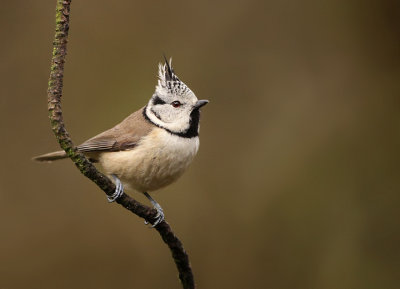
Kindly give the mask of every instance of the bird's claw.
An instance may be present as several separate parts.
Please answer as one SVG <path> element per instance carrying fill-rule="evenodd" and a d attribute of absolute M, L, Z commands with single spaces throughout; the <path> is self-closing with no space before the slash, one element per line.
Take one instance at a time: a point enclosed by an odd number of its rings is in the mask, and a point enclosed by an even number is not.
<path fill-rule="evenodd" d="M 153 205 L 154 208 L 157 212 L 154 223 L 152 224 L 152 228 L 153 228 L 162 222 L 165 218 L 165 216 L 162 207 L 153 199 L 152 198 L 148 193 L 144 193 L 145 196 L 150 200 Z M 150 223 L 147 220 L 146 219 L 144 222 L 146 225 Z"/>
<path fill-rule="evenodd" d="M 110 203 L 115 201 L 116 200 L 120 197 L 121 197 L 124 192 L 123 186 L 121 182 L 117 176 L 113 174 L 112 176 L 114 179 L 116 188 L 114 193 L 110 196 L 107 196 L 107 198 Z"/>
<path fill-rule="evenodd" d="M 155 205 L 155 209 L 157 210 L 157 216 L 156 214 L 155 219 L 156 219 L 152 226 L 153 227 L 157 226 L 157 225 L 163 221 L 165 217 L 164 214 L 163 210 L 160 206 L 156 207 Z"/>

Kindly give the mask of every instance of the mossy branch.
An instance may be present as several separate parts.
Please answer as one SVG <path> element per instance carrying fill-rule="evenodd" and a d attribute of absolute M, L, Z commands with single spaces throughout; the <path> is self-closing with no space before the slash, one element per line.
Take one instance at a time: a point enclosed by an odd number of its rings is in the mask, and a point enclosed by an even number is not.
<path fill-rule="evenodd" d="M 48 110 L 52 129 L 61 147 L 76 165 L 80 172 L 95 183 L 110 197 L 115 191 L 115 186 L 110 179 L 98 171 L 92 163 L 81 153 L 76 149 L 65 127 L 63 120 L 61 104 L 61 100 L 63 84 L 64 66 L 67 50 L 70 9 L 71 0 L 57 0 L 56 15 L 56 30 L 53 45 L 53 52 L 50 77 L 48 85 Z M 188 257 L 181 242 L 176 236 L 167 222 L 163 221 L 155 227 L 161 236 L 163 241 L 168 245 L 179 272 L 179 277 L 184 289 L 191 289 L 195 288 L 194 280 Z M 124 193 L 116 202 L 138 216 L 152 223 L 153 223 L 157 214 L 156 210 L 142 204 Z"/>

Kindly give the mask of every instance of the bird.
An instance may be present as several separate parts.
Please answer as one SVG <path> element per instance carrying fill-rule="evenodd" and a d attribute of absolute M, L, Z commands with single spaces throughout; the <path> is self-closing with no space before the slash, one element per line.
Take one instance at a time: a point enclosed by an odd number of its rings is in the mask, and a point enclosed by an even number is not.
<path fill-rule="evenodd" d="M 198 100 L 193 91 L 183 82 L 176 75 L 172 66 L 172 58 L 168 61 L 164 55 L 165 62 L 158 65 L 158 81 L 153 94 L 147 104 L 127 117 L 123 121 L 111 128 L 91 138 L 77 146 L 77 150 L 85 155 L 92 162 L 99 166 L 100 170 L 112 179 L 116 187 L 115 192 L 107 198 L 109 202 L 115 202 L 125 191 L 137 191 L 143 193 L 157 211 L 153 227 L 161 223 L 165 217 L 162 207 L 151 197 L 149 193 L 169 185 L 177 180 L 184 172 L 193 160 L 199 149 L 200 108 L 207 104 L 209 100 Z M 68 157 L 65 151 L 57 151 L 34 157 L 33 160 L 40 162 L 50 162 Z"/>

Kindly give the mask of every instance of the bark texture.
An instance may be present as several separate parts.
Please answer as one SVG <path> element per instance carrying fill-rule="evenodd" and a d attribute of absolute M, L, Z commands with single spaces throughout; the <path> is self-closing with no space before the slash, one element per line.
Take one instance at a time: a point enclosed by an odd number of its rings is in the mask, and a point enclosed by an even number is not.
<path fill-rule="evenodd" d="M 61 147 L 67 154 L 75 164 L 81 173 L 98 185 L 109 197 L 115 192 L 115 187 L 111 180 L 97 170 L 93 164 L 82 154 L 77 151 L 65 127 L 62 114 L 61 101 L 63 82 L 64 66 L 67 50 L 70 9 L 71 0 L 57 0 L 56 15 L 56 30 L 53 45 L 53 52 L 50 77 L 48 85 L 48 110 L 52 129 Z M 188 289 L 196 288 L 188 256 L 183 247 L 182 243 L 173 232 L 168 223 L 165 220 L 159 224 L 155 228 L 161 236 L 163 241 L 167 244 L 171 252 L 179 273 L 179 277 L 182 284 L 183 288 Z M 123 194 L 116 202 L 133 213 L 153 224 L 157 211 L 138 202 L 126 194 Z"/>

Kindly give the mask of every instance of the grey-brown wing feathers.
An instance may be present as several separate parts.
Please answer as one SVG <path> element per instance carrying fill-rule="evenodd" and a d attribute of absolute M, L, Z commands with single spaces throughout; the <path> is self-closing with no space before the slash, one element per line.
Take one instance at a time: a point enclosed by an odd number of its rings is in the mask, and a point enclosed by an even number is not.
<path fill-rule="evenodd" d="M 112 139 L 96 139 L 92 140 L 89 140 L 82 144 L 77 147 L 79 151 L 84 152 L 102 151 L 113 150 L 114 146 L 117 142 L 116 140 Z"/>
<path fill-rule="evenodd" d="M 143 117 L 143 107 L 126 118 L 120 123 L 114 127 L 86 141 L 77 147 L 78 150 L 88 155 L 92 160 L 96 161 L 99 153 L 110 151 L 119 151 L 132 149 L 139 143 L 140 139 L 148 134 L 154 126 Z M 34 160 L 39 161 L 51 161 L 67 157 L 64 151 L 60 151 L 35 157 Z"/>

